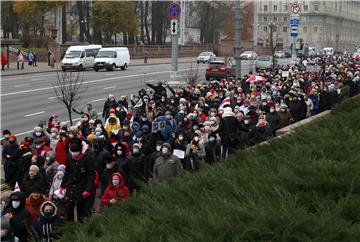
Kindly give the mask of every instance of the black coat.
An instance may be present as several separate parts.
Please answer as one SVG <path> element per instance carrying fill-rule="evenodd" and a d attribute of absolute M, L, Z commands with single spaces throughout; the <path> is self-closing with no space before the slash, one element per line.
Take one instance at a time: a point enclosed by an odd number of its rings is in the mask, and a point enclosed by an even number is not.
<path fill-rule="evenodd" d="M 221 145 L 228 146 L 233 145 L 237 145 L 232 142 L 236 139 L 238 141 L 239 141 L 238 132 L 240 130 L 248 131 L 241 124 L 234 116 L 227 116 L 229 117 L 224 117 L 220 120 L 219 129 L 219 134 L 221 138 Z"/>
<path fill-rule="evenodd" d="M 270 126 L 271 130 L 273 133 L 273 135 L 275 131 L 280 128 L 280 120 L 278 115 L 277 112 L 272 113 L 268 112 L 266 116 L 266 120 L 267 120 Z"/>
<path fill-rule="evenodd" d="M 47 188 L 47 185 L 46 180 L 42 173 L 41 172 L 37 172 L 39 173 L 32 179 L 30 179 L 29 173 L 26 173 L 21 186 L 21 191 L 23 191 L 27 198 L 32 192 L 36 191 L 39 191 L 44 194 Z"/>
<path fill-rule="evenodd" d="M 33 152 L 29 149 L 20 149 L 18 153 L 16 155 L 16 160 L 17 160 L 16 164 L 17 169 L 15 178 L 19 185 L 21 186 L 22 183 L 25 175 L 28 172 L 31 165 L 31 160 L 32 156 L 33 155 L 29 154 Z"/>
<path fill-rule="evenodd" d="M 132 154 L 127 160 L 129 171 L 129 188 L 132 192 L 134 188 L 138 188 L 139 187 L 138 180 L 146 182 L 145 169 L 145 156 L 141 153 L 137 153 L 139 154 Z"/>
<path fill-rule="evenodd" d="M 100 184 L 101 192 L 103 193 L 108 185 L 109 180 L 111 177 L 115 172 L 119 172 L 119 168 L 117 164 L 115 164 L 115 166 L 113 168 L 109 169 L 106 168 L 102 171 L 100 179 Z"/>
<path fill-rule="evenodd" d="M 102 118 L 107 118 L 109 117 L 110 109 L 112 108 L 116 109 L 117 105 L 116 101 L 114 101 L 116 100 L 112 101 L 109 99 L 107 99 L 104 104 L 102 116 L 104 117 Z"/>
<path fill-rule="evenodd" d="M 107 150 L 104 148 L 103 148 L 98 152 L 93 152 L 94 160 L 94 164 L 95 168 L 98 172 L 98 174 L 101 174 L 104 169 L 105 169 L 106 163 L 107 158 L 111 156 L 111 153 Z"/>
<path fill-rule="evenodd" d="M 75 160 L 70 154 L 68 158 L 68 165 L 66 166 L 65 175 L 62 182 L 61 187 L 66 189 L 66 197 L 71 201 L 80 201 L 82 198 L 82 194 L 85 190 L 90 193 L 93 191 L 93 188 L 95 176 L 94 162 L 94 158 L 91 153 L 87 151 L 80 160 Z"/>
<path fill-rule="evenodd" d="M 16 192 L 12 194 L 16 194 L 20 199 L 20 205 L 18 208 L 14 209 L 11 204 L 11 203 L 3 209 L 1 216 L 2 214 L 2 216 L 8 213 L 10 213 L 14 216 L 10 219 L 10 227 L 12 231 L 13 234 L 17 237 L 18 237 L 20 242 L 24 242 L 31 241 L 31 235 L 30 231 L 31 221 L 31 217 L 30 213 L 26 210 L 25 206 L 25 202 L 26 198 L 24 193 L 22 192 Z"/>

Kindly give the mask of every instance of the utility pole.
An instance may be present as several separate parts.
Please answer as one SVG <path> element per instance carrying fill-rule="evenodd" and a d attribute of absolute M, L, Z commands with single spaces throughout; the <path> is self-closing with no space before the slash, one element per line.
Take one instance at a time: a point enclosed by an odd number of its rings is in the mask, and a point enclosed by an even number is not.
<path fill-rule="evenodd" d="M 241 61 L 240 57 L 241 45 L 241 2 L 242 1 L 238 0 L 235 3 L 235 50 L 236 70 L 236 79 L 237 81 L 241 80 Z"/>
<path fill-rule="evenodd" d="M 268 24 L 270 28 L 270 45 L 272 56 L 272 68 L 274 71 L 275 63 L 274 54 L 275 48 L 273 44 L 273 29 L 275 25 L 276 24 L 272 21 Z"/>

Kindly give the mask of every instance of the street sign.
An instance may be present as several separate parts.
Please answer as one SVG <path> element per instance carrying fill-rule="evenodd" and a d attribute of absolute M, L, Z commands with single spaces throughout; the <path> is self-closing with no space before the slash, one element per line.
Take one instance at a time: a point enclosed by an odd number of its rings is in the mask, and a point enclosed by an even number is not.
<path fill-rule="evenodd" d="M 291 18 L 290 21 L 290 25 L 293 26 L 298 26 L 300 21 L 299 18 Z"/>
<path fill-rule="evenodd" d="M 178 33 L 178 21 L 176 20 L 171 20 L 171 25 L 170 23 L 171 29 L 171 35 L 177 35 Z"/>
<path fill-rule="evenodd" d="M 298 26 L 291 26 L 290 35 L 292 37 L 297 37 L 298 35 Z"/>
<path fill-rule="evenodd" d="M 292 3 L 290 9 L 292 14 L 299 14 L 300 12 L 300 4 L 298 3 Z"/>
<path fill-rule="evenodd" d="M 167 8 L 167 14 L 170 19 L 177 19 L 179 16 L 181 12 L 181 8 L 179 4 L 175 2 L 171 3 L 170 3 Z"/>

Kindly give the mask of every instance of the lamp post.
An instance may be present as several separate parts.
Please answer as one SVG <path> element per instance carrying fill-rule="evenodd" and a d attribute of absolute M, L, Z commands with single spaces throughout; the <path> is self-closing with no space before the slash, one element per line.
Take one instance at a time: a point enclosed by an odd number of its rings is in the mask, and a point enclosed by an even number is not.
<path fill-rule="evenodd" d="M 275 26 L 275 23 L 272 21 L 268 23 L 268 24 L 270 28 L 270 44 L 272 55 L 272 69 L 274 69 L 275 64 L 274 53 L 275 49 L 273 45 L 273 30 Z"/>

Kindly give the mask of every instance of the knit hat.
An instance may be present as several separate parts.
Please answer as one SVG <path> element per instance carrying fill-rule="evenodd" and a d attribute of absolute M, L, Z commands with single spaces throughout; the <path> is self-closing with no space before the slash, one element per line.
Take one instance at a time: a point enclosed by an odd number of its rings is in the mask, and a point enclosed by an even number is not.
<path fill-rule="evenodd" d="M 13 134 L 9 136 L 9 140 L 13 140 L 16 141 L 16 136 L 17 135 Z"/>
<path fill-rule="evenodd" d="M 37 173 L 39 172 L 39 167 L 36 165 L 31 165 L 29 169 L 29 171 L 31 171 Z"/>
<path fill-rule="evenodd" d="M 39 126 L 35 126 L 34 128 L 34 132 L 42 132 L 43 130 L 44 129 Z"/>
<path fill-rule="evenodd" d="M 51 133 L 55 133 L 58 134 L 59 132 L 57 128 L 53 127 L 52 129 L 51 127 Z"/>
<path fill-rule="evenodd" d="M 57 167 L 57 171 L 61 170 L 65 171 L 66 167 L 65 165 L 61 164 Z"/>
<path fill-rule="evenodd" d="M 110 108 L 110 114 L 115 114 L 115 109 L 114 108 Z"/>
<path fill-rule="evenodd" d="M 21 146 L 26 147 L 28 148 L 30 144 L 28 143 L 30 142 L 24 141 L 23 141 L 19 143 L 20 148 Z"/>

